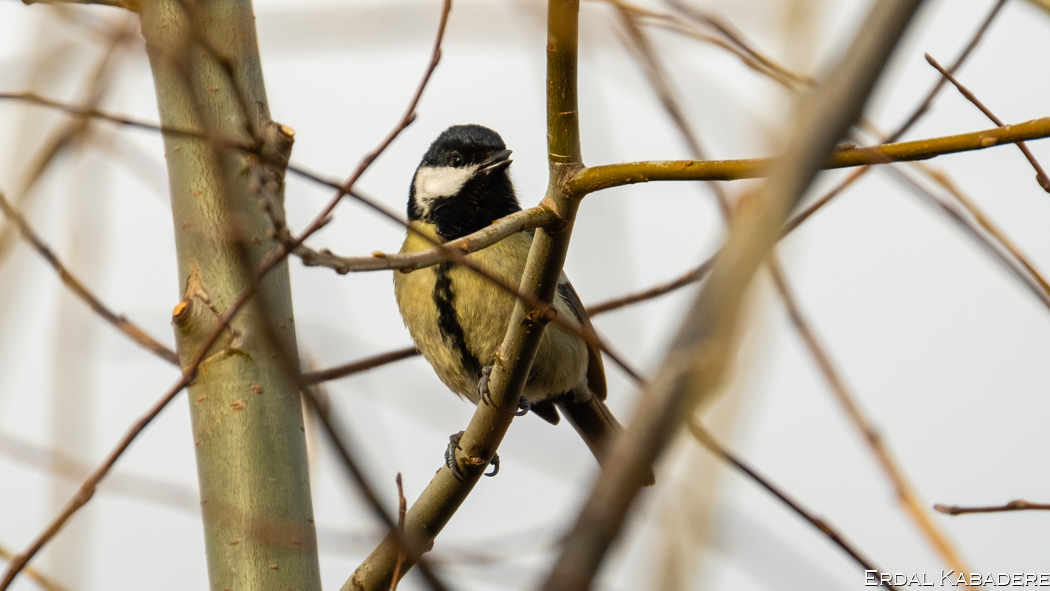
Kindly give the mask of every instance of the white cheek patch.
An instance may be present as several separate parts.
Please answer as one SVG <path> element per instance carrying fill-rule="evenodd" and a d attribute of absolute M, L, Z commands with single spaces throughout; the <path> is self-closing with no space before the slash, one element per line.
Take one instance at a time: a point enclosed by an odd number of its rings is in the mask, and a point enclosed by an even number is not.
<path fill-rule="evenodd" d="M 436 199 L 455 195 L 476 172 L 477 166 L 463 168 L 447 167 L 423 167 L 418 170 L 414 180 L 415 199 L 420 206 L 427 208 L 430 202 Z"/>

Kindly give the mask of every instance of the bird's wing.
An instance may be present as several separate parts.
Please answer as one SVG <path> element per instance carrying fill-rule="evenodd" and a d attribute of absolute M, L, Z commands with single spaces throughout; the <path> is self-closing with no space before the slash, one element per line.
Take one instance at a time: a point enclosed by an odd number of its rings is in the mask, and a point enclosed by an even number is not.
<path fill-rule="evenodd" d="M 601 400 L 605 400 L 607 395 L 607 387 L 603 364 L 600 350 L 595 346 L 588 343 L 588 364 L 587 373 L 588 389 Z M 570 310 L 584 328 L 594 331 L 585 308 L 566 275 L 562 273 L 557 289 L 558 294 L 568 306 Z"/>

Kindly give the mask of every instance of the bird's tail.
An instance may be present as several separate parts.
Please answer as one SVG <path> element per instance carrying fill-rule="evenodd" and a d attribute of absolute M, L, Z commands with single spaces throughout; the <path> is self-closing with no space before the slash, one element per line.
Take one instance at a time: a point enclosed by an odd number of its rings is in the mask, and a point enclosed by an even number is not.
<path fill-rule="evenodd" d="M 596 396 L 590 396 L 590 400 L 583 402 L 575 402 L 571 394 L 556 403 L 564 415 L 581 436 L 600 464 L 604 467 L 612 439 L 623 432 L 623 428 L 603 401 Z M 652 485 L 655 481 L 654 476 L 650 470 L 645 486 Z"/>

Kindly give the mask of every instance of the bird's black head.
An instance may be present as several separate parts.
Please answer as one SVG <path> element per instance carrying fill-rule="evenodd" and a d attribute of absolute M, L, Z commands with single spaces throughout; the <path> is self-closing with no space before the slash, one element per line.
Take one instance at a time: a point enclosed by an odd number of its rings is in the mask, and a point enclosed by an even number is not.
<path fill-rule="evenodd" d="M 419 220 L 435 224 L 438 235 L 447 240 L 455 239 L 486 227 L 496 220 L 521 209 L 507 172 L 510 152 L 499 135 L 491 129 L 477 125 L 458 125 L 445 130 L 431 145 L 416 171 L 410 191 L 408 214 L 409 220 Z"/>

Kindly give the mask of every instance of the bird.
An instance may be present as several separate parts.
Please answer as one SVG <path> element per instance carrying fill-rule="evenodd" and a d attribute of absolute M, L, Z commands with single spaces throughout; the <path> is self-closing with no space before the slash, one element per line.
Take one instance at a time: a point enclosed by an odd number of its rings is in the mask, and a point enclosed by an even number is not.
<path fill-rule="evenodd" d="M 517 298 L 468 268 L 450 261 L 418 270 L 394 273 L 395 297 L 403 320 L 417 348 L 450 390 L 476 405 L 487 397 L 488 377 L 505 334 Z M 486 127 L 472 124 L 450 126 L 433 141 L 416 169 L 409 191 L 407 213 L 410 227 L 400 252 L 409 253 L 429 249 L 436 242 L 447 242 L 485 228 L 498 219 L 521 210 L 508 170 L 511 153 L 498 133 Z M 519 414 L 531 412 L 556 426 L 562 413 L 576 429 L 600 464 L 604 463 L 609 441 L 623 429 L 605 403 L 607 387 L 600 350 L 560 323 L 550 323 L 544 332 L 519 404 Z M 487 248 L 465 256 L 488 273 L 514 286 L 519 286 L 535 231 L 518 232 Z M 592 329 L 587 313 L 569 279 L 562 273 L 553 303 L 557 315 L 582 330 Z M 456 477 L 463 479 L 453 455 L 460 434 L 453 435 L 444 458 Z M 494 459 L 492 475 L 499 469 L 498 459 Z"/>

